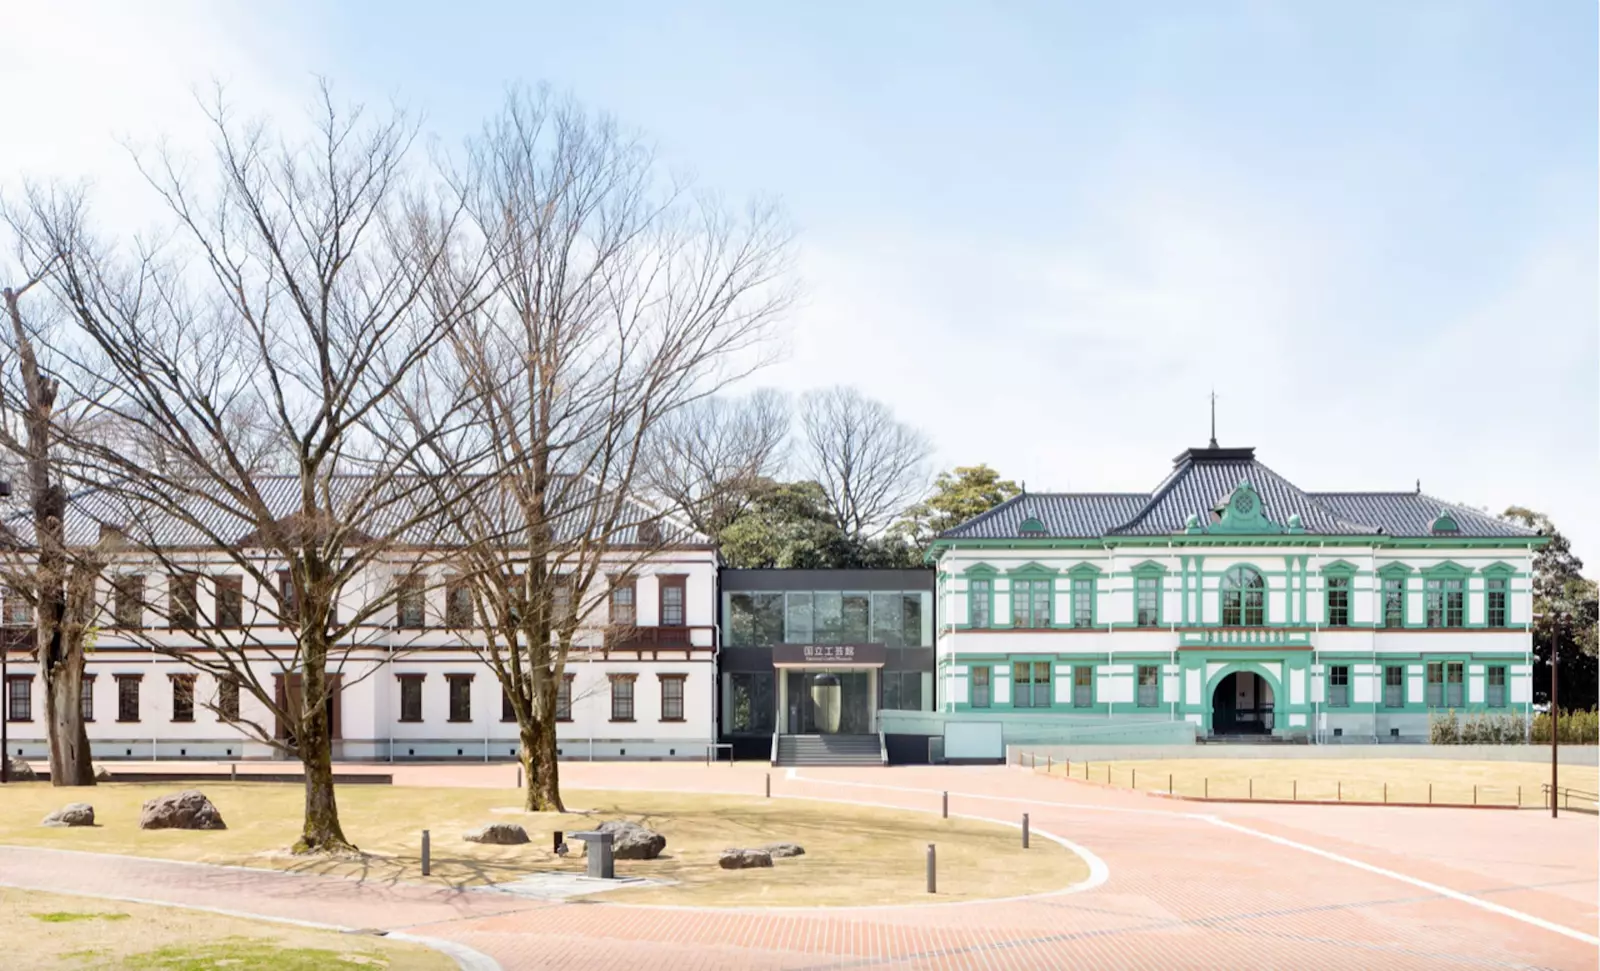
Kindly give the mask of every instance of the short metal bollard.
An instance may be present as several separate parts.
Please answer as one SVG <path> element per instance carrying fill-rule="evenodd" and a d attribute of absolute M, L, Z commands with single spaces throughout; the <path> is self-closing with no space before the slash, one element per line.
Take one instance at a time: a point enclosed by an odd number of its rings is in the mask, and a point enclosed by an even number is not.
<path fill-rule="evenodd" d="M 767 773 L 765 779 L 765 796 L 770 799 L 771 793 L 771 780 L 770 773 Z"/>
<path fill-rule="evenodd" d="M 573 838 L 586 843 L 586 877 L 597 879 L 615 879 L 613 854 L 614 834 L 602 832 L 582 832 L 571 834 Z"/>
<path fill-rule="evenodd" d="M 522 766 L 519 764 L 516 769 L 516 788 L 520 790 L 523 784 L 523 773 Z"/>
<path fill-rule="evenodd" d="M 559 830 L 552 833 L 552 851 L 555 855 L 560 856 L 566 855 L 566 851 L 563 836 L 564 838 L 564 832 Z"/>
<path fill-rule="evenodd" d="M 1025 813 L 1022 816 L 1022 847 L 1025 849 L 1029 848 L 1030 838 L 1030 831 L 1029 814 Z"/>
<path fill-rule="evenodd" d="M 430 845 L 430 832 L 426 829 L 422 831 L 421 852 L 421 872 L 423 876 L 429 876 L 431 872 Z"/>
<path fill-rule="evenodd" d="M 936 894 L 936 853 L 935 844 L 931 843 L 927 845 L 926 864 L 926 881 L 927 893 Z"/>
<path fill-rule="evenodd" d="M 230 782 L 237 782 L 237 767 L 236 763 L 230 764 Z"/>
<path fill-rule="evenodd" d="M 944 791 L 942 794 L 942 813 L 941 811 L 942 818 L 948 818 L 948 791 Z"/>

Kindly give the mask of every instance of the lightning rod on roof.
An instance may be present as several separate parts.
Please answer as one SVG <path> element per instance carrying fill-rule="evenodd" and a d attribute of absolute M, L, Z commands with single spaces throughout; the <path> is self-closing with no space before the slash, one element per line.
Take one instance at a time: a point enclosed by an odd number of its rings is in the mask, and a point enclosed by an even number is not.
<path fill-rule="evenodd" d="M 1215 408 L 1217 397 L 1213 387 L 1209 395 L 1210 403 L 1210 412 L 1211 430 L 1209 446 L 1212 450 L 1218 448 L 1218 444 L 1216 434 L 1216 412 Z"/>
<path fill-rule="evenodd" d="M 1420 479 L 1419 477 L 1416 481 L 1416 494 L 1420 495 L 1421 492 Z"/>

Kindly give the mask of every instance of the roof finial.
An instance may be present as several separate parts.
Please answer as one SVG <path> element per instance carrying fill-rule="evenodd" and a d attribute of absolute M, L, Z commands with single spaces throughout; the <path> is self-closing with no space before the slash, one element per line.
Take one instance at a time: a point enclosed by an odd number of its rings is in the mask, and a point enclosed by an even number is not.
<path fill-rule="evenodd" d="M 1421 491 L 1420 478 L 1416 479 L 1416 494 L 1420 495 Z"/>
<path fill-rule="evenodd" d="M 1213 387 L 1209 396 L 1210 402 L 1211 432 L 1210 437 L 1209 448 L 1216 449 L 1219 447 L 1216 435 L 1216 412 L 1215 408 L 1217 397 Z"/>

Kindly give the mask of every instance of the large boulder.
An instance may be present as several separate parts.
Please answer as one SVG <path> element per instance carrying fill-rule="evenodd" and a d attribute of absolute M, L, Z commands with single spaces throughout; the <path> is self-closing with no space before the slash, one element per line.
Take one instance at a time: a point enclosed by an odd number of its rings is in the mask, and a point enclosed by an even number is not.
<path fill-rule="evenodd" d="M 26 782 L 37 780 L 37 775 L 29 763 L 20 757 L 9 758 L 9 777 L 11 781 Z"/>
<path fill-rule="evenodd" d="M 463 835 L 463 840 L 479 843 L 501 845 L 527 844 L 531 840 L 522 825 L 511 823 L 498 822 L 484 825 Z"/>
<path fill-rule="evenodd" d="M 596 832 L 613 834 L 613 858 L 625 860 L 650 860 L 658 857 L 666 845 L 666 837 L 635 822 L 621 820 L 604 822 L 596 828 Z M 589 844 L 586 840 L 583 850 L 586 856 Z"/>
<path fill-rule="evenodd" d="M 139 826 L 143 829 L 157 829 L 172 828 L 202 830 L 219 830 L 227 828 L 216 808 L 199 790 L 187 790 L 147 801 L 143 804 Z"/>
<path fill-rule="evenodd" d="M 772 843 L 761 848 L 773 858 L 789 858 L 804 855 L 805 851 L 800 845 L 791 843 Z"/>
<path fill-rule="evenodd" d="M 769 868 L 773 866 L 772 855 L 765 850 L 753 849 L 725 849 L 721 854 L 719 860 L 719 866 L 724 869 Z"/>
<path fill-rule="evenodd" d="M 92 805 L 85 803 L 71 803 L 47 815 L 42 821 L 41 825 L 48 827 L 78 827 L 95 825 L 95 814 Z"/>

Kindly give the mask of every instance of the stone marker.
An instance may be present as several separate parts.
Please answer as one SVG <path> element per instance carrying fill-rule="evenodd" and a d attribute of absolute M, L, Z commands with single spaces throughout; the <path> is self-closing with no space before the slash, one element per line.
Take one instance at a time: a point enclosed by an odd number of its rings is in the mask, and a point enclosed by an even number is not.
<path fill-rule="evenodd" d="M 634 860 L 649 860 L 658 857 L 666 845 L 666 837 L 632 821 L 619 820 L 602 823 L 594 832 L 613 834 L 613 855 L 615 859 Z M 584 852 L 588 853 L 589 846 L 586 842 Z"/>
<path fill-rule="evenodd" d="M 765 850 L 747 849 L 725 849 L 721 854 L 719 860 L 719 866 L 724 869 L 769 868 L 773 866 L 771 854 Z"/>
<path fill-rule="evenodd" d="M 14 757 L 9 760 L 9 774 L 11 781 L 27 782 L 37 780 L 37 775 L 29 763 L 19 757 Z"/>
<path fill-rule="evenodd" d="M 529 836 L 521 825 L 512 823 L 498 822 L 485 825 L 464 834 L 462 839 L 471 842 L 500 845 L 524 844 L 530 842 Z"/>
<path fill-rule="evenodd" d="M 199 790 L 187 790 L 147 801 L 143 805 L 139 825 L 141 829 L 156 829 L 171 828 L 205 830 L 219 830 L 227 828 L 215 806 Z"/>
<path fill-rule="evenodd" d="M 41 825 L 48 827 L 70 827 L 93 826 L 95 822 L 95 814 L 92 805 L 82 802 L 69 804 L 47 815 L 42 821 Z"/>
<path fill-rule="evenodd" d="M 805 850 L 798 844 L 780 842 L 767 845 L 761 848 L 773 858 L 789 858 L 804 855 Z"/>
<path fill-rule="evenodd" d="M 98 781 L 111 781 L 113 777 L 110 771 L 102 765 L 95 768 L 94 778 Z"/>

